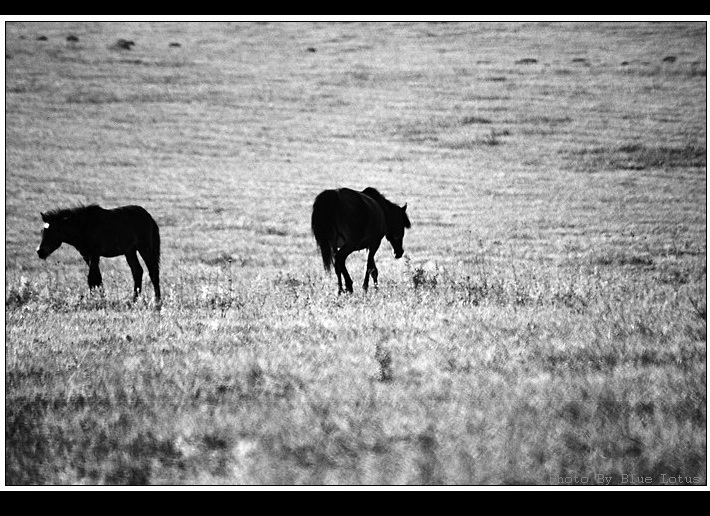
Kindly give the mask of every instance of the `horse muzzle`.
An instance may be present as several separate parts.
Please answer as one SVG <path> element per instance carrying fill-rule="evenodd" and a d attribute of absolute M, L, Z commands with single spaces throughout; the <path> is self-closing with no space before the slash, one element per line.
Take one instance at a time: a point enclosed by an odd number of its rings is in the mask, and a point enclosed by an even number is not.
<path fill-rule="evenodd" d="M 402 257 L 404 251 L 402 250 L 398 251 L 395 251 L 394 254 L 395 259 L 398 259 Z"/>
<path fill-rule="evenodd" d="M 39 258 L 44 260 L 50 255 L 46 251 L 38 247 L 36 251 Z"/>

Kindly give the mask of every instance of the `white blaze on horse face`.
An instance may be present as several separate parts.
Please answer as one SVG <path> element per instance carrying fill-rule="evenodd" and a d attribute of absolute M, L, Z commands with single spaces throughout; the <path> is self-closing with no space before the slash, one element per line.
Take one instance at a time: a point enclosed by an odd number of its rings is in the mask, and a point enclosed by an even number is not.
<path fill-rule="evenodd" d="M 49 228 L 49 223 L 44 223 L 43 227 L 45 230 Z M 41 245 L 37 247 L 36 252 L 39 252 L 41 247 Z"/>

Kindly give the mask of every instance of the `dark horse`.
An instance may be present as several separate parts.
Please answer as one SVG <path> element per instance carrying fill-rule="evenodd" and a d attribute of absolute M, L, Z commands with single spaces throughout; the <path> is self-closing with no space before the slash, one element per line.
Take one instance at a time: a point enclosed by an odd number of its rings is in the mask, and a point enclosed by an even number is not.
<path fill-rule="evenodd" d="M 158 226 L 150 214 L 141 206 L 127 206 L 106 210 L 97 205 L 92 205 L 65 209 L 59 209 L 41 214 L 44 225 L 41 242 L 37 249 L 37 255 L 44 260 L 64 242 L 75 247 L 89 266 L 88 283 L 90 289 L 102 286 L 102 280 L 99 265 L 100 257 L 115 257 L 124 254 L 131 269 L 134 281 L 134 301 L 141 292 L 143 272 L 136 253 L 140 253 L 148 269 L 149 275 L 154 287 L 156 302 L 160 302 L 159 270 L 160 252 L 160 240 Z"/>
<path fill-rule="evenodd" d="M 321 251 L 324 268 L 328 271 L 333 264 L 338 279 L 339 293 L 343 293 L 342 276 L 345 280 L 345 289 L 349 292 L 353 292 L 352 281 L 345 265 L 346 258 L 354 251 L 365 249 L 369 250 L 363 288 L 367 290 L 370 275 L 377 287 L 378 273 L 374 257 L 384 236 L 392 246 L 395 258 L 400 258 L 404 252 L 402 247 L 405 228 L 410 228 L 410 222 L 406 213 L 406 204 L 401 207 L 389 201 L 374 188 L 369 187 L 360 192 L 345 188 L 323 191 L 316 197 L 313 207 L 311 223 L 313 233 Z"/>

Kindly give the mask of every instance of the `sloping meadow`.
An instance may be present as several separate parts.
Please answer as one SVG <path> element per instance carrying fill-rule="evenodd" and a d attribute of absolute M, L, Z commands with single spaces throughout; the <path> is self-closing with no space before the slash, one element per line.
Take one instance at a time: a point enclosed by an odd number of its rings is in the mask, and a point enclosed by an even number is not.
<path fill-rule="evenodd" d="M 706 484 L 706 36 L 704 24 L 594 24 L 8 23 L 6 42 L 6 484 L 466 484 L 635 484 Z M 156 310 L 147 276 L 141 300 L 131 304 L 131 276 L 124 258 L 102 259 L 105 291 L 89 295 L 83 259 L 66 245 L 44 262 L 35 257 L 43 210 L 92 201 L 107 207 L 139 203 L 153 214 L 161 228 L 163 305 Z M 310 207 L 321 189 L 375 186 L 393 202 L 407 204 L 412 226 L 404 238 L 405 257 L 396 261 L 385 241 L 377 256 L 381 287 L 361 292 L 366 257 L 356 253 L 347 261 L 357 289 L 352 296 L 338 296 L 335 275 L 323 272 L 310 228 Z"/>

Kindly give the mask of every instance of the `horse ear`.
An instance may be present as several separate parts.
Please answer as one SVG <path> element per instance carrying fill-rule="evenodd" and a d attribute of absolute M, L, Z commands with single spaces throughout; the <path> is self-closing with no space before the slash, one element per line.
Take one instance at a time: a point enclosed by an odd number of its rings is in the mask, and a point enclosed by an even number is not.
<path fill-rule="evenodd" d="M 402 209 L 405 213 L 407 208 L 407 203 L 406 202 L 402 208 Z"/>
<path fill-rule="evenodd" d="M 41 215 L 42 221 L 46 223 L 47 221 L 47 217 L 45 213 L 41 212 L 40 215 Z"/>

